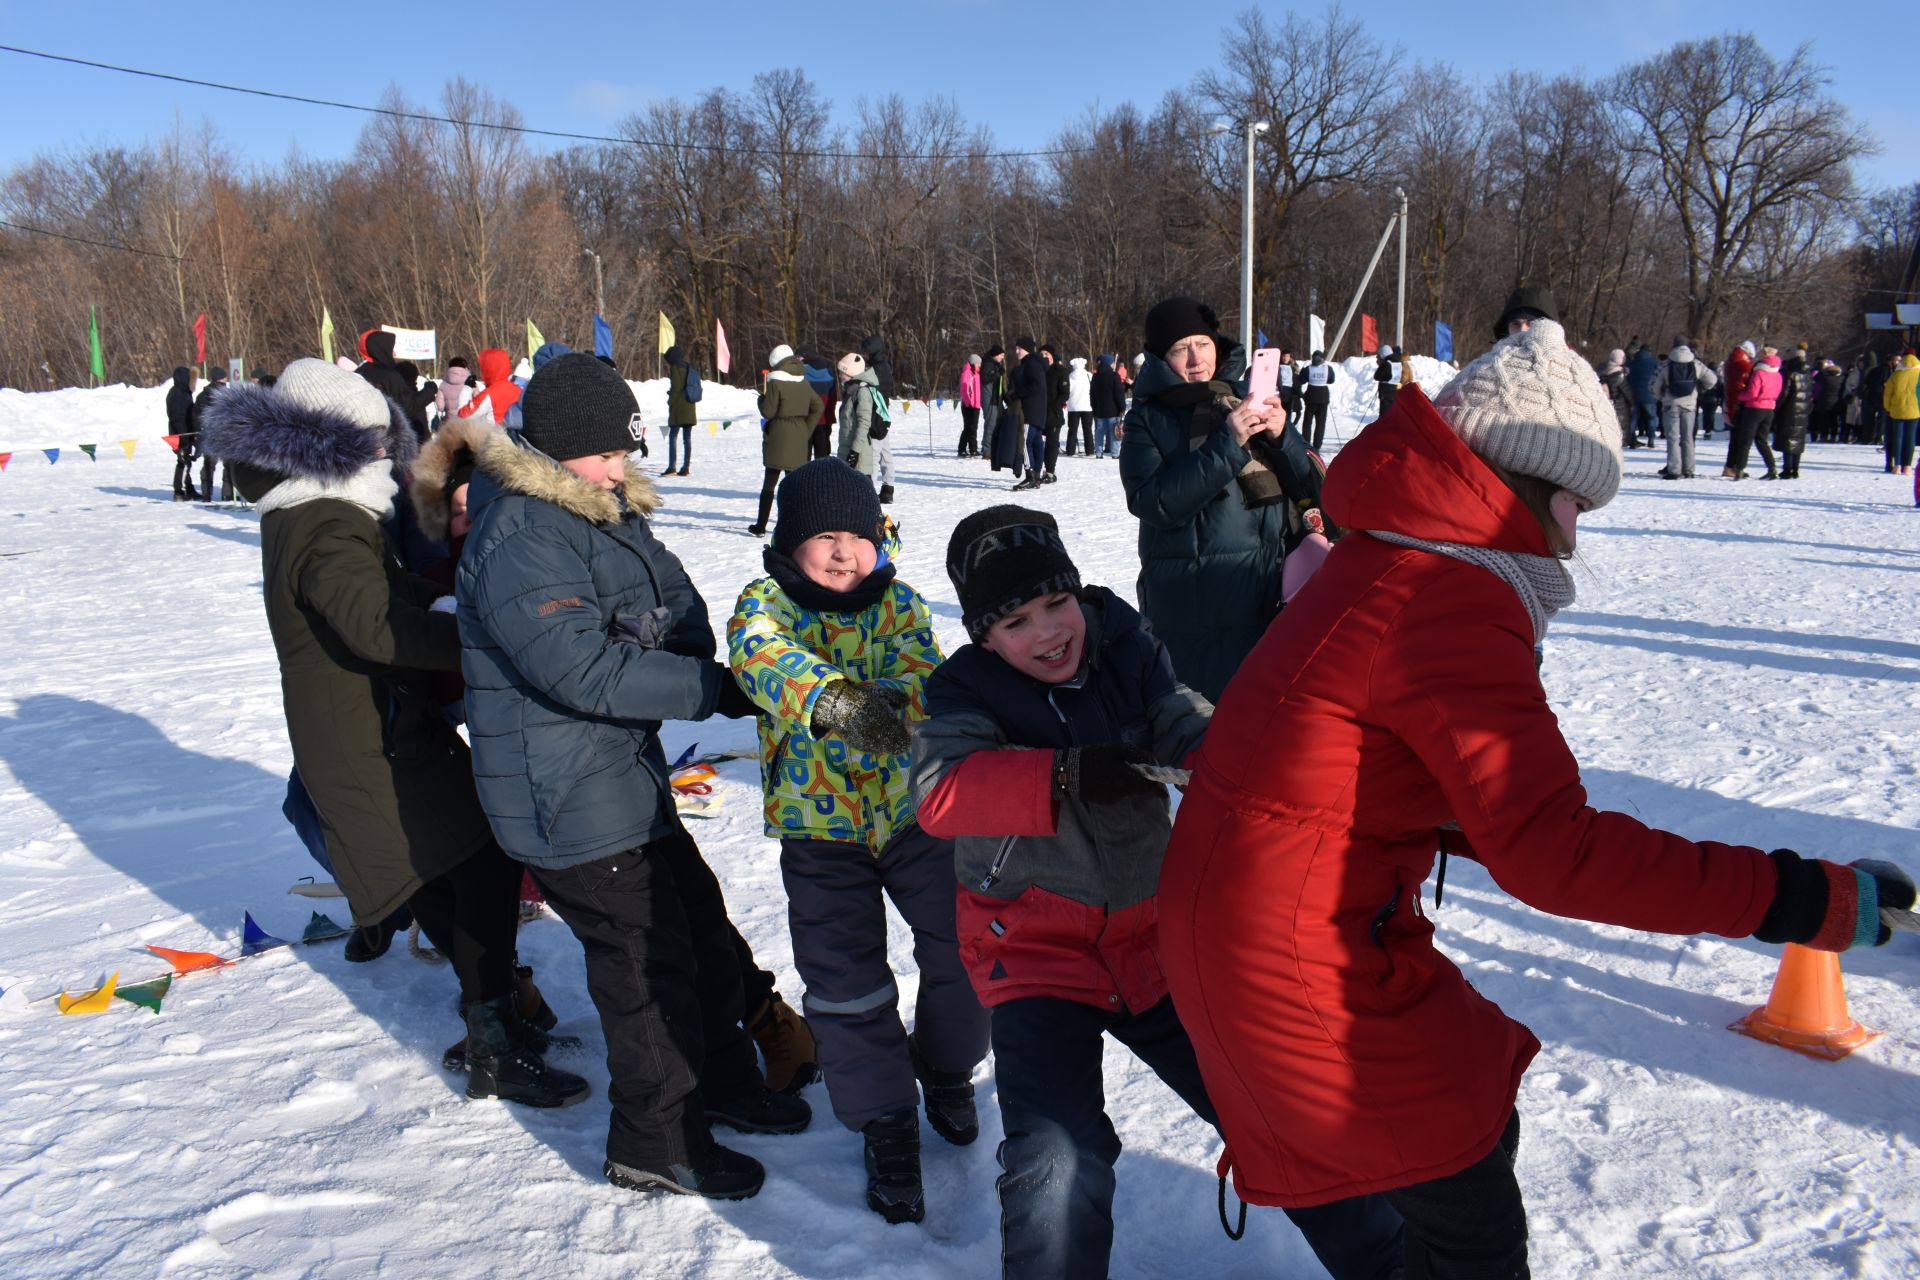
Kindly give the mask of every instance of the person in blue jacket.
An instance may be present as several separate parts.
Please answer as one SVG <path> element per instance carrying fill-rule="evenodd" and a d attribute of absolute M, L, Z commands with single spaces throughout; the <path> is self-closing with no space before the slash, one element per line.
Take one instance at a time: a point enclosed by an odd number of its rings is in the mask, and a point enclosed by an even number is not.
<path fill-rule="evenodd" d="M 648 522 L 655 490 L 627 458 L 642 433 L 637 402 L 620 374 L 587 354 L 558 355 L 534 375 L 522 399 L 523 428 L 497 436 L 480 452 L 468 495 L 469 531 L 455 583 L 474 774 L 481 805 L 502 849 L 529 868 L 549 903 L 583 944 L 589 989 L 606 1035 L 612 1109 L 604 1173 L 618 1187 L 734 1199 L 752 1196 L 765 1180 L 761 1164 L 714 1141 L 712 1124 L 761 1133 L 797 1133 L 811 1118 L 806 1102 L 767 1089 L 745 1028 L 742 968 L 718 882 L 678 819 L 658 732 L 663 720 L 753 715 L 754 707 L 718 660 L 707 609 L 680 562 L 656 539 Z"/>

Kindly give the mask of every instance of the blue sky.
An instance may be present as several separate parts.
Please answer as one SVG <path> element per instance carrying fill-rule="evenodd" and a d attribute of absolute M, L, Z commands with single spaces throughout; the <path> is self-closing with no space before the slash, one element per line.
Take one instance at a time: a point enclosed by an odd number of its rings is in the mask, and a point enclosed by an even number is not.
<path fill-rule="evenodd" d="M 843 121 L 860 95 L 951 96 L 968 120 L 986 123 L 1002 148 L 1039 148 L 1092 105 L 1132 100 L 1144 106 L 1223 56 L 1219 37 L 1244 0 L 1110 0 L 1094 6 L 1011 0 L 922 0 L 859 6 L 772 4 L 741 0 L 722 5 L 468 3 L 395 7 L 406 20 L 316 19 L 313 6 L 275 3 L 196 11 L 126 0 L 65 7 L 0 0 L 0 43 L 201 78 L 370 104 L 392 83 L 424 103 L 456 72 L 485 83 L 518 106 L 531 126 L 589 133 L 611 133 L 621 117 L 657 97 L 690 96 L 721 83 L 742 88 L 763 68 L 798 65 L 820 86 Z M 346 155 L 366 116 L 145 80 L 0 53 L 0 170 L 42 151 L 158 136 L 179 116 L 193 129 L 205 118 L 239 157 L 272 165 L 294 148 L 314 159 Z M 1465 5 L 1369 0 L 1351 7 L 1384 42 L 1486 81 L 1519 70 L 1603 74 L 1686 38 L 1723 33 L 1742 10 L 1726 4 L 1619 3 Z M 1884 151 L 1861 168 L 1869 187 L 1920 181 L 1920 29 L 1899 5 L 1829 3 L 1748 10 L 1760 40 L 1778 55 L 1807 38 L 1834 76 L 1833 92 L 1877 135 Z M 367 13 L 382 6 L 357 4 L 333 13 Z"/>

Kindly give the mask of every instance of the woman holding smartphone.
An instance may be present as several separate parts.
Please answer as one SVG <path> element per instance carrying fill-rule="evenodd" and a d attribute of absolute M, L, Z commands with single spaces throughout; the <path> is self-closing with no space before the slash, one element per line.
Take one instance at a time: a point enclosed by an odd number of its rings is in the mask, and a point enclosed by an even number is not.
<path fill-rule="evenodd" d="M 1168 649 L 1181 681 L 1215 701 L 1281 604 L 1281 561 L 1307 532 L 1303 509 L 1318 503 L 1319 473 L 1274 390 L 1278 369 L 1275 351 L 1260 396 L 1246 395 L 1246 356 L 1241 346 L 1220 333 L 1214 311 L 1190 297 L 1172 297 L 1154 305 L 1144 320 L 1144 356 L 1125 423 L 1119 467 L 1130 510 L 1140 522 L 1139 609 Z"/>

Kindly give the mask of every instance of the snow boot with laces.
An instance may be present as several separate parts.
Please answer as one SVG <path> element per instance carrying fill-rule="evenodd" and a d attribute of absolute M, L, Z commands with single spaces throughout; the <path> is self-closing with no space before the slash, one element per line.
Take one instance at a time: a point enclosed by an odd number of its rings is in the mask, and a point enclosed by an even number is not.
<path fill-rule="evenodd" d="M 509 995 L 472 1003 L 466 1007 L 468 1081 L 466 1093 L 470 1099 L 495 1098 L 537 1108 L 563 1107 L 583 1100 L 590 1091 L 588 1083 L 580 1077 L 546 1065 L 539 1054 L 517 1042 L 512 1029 L 516 1016 L 513 1006 L 514 997 Z"/>
<path fill-rule="evenodd" d="M 514 1043 L 543 1057 L 550 1052 L 569 1052 L 580 1049 L 583 1043 L 579 1037 L 549 1034 L 558 1020 L 533 980 L 533 972 L 530 966 L 516 966 L 516 988 L 511 1007 L 510 1035 Z M 467 1039 L 463 1039 L 443 1052 L 442 1066 L 445 1070 L 467 1071 Z"/>
<path fill-rule="evenodd" d="M 624 1189 L 642 1192 L 663 1191 L 712 1199 L 739 1200 L 750 1198 L 762 1188 L 765 1176 L 764 1167 L 754 1158 L 715 1143 L 705 1154 L 686 1163 L 668 1163 L 658 1169 L 631 1167 L 608 1158 L 602 1171 L 610 1183 Z"/>
<path fill-rule="evenodd" d="M 924 1219 L 924 1196 L 921 1176 L 919 1118 L 916 1109 L 905 1108 L 874 1119 L 862 1128 L 867 1185 L 866 1198 L 869 1207 L 890 1224 L 917 1223 Z"/>
<path fill-rule="evenodd" d="M 796 1094 L 818 1076 L 818 1054 L 814 1035 L 805 1019 L 774 992 L 744 1021 L 747 1031 L 760 1050 L 765 1062 L 765 1077 L 768 1087 L 782 1094 Z"/>
<path fill-rule="evenodd" d="M 909 1036 L 908 1043 L 912 1068 L 921 1085 L 929 1124 L 944 1140 L 963 1147 L 975 1141 L 980 1134 L 971 1071 L 942 1070 L 934 1067 L 922 1056 L 916 1038 Z"/>

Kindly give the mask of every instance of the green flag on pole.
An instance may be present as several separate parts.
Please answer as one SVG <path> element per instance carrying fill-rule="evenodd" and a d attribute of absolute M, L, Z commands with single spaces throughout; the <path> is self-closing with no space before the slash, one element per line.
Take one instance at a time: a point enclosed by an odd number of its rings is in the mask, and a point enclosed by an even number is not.
<path fill-rule="evenodd" d="M 323 306 L 323 316 L 320 329 L 320 339 L 323 352 L 323 358 L 329 363 L 334 362 L 333 345 L 333 338 L 334 328 L 329 309 Z"/>
<path fill-rule="evenodd" d="M 91 303 L 89 309 L 90 355 L 90 371 L 96 386 L 104 380 L 104 362 L 96 309 Z"/>
<path fill-rule="evenodd" d="M 545 345 L 546 341 L 534 322 L 529 318 L 526 322 L 528 354 L 529 361 L 540 347 Z"/>

